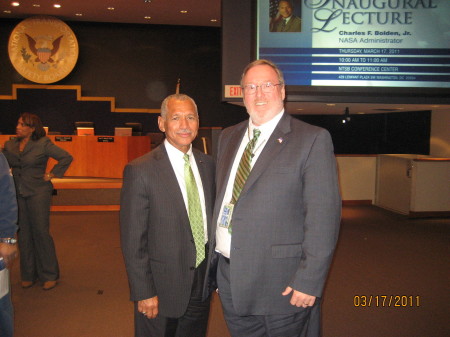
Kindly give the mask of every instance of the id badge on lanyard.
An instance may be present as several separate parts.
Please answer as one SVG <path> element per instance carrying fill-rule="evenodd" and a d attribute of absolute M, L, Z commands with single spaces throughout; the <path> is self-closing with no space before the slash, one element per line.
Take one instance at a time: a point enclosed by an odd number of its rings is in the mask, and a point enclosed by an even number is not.
<path fill-rule="evenodd" d="M 224 205 L 222 214 L 220 218 L 219 225 L 218 223 L 219 227 L 220 227 L 228 229 L 230 227 L 231 223 L 232 216 L 234 208 L 234 204 L 230 203 L 228 203 Z"/>

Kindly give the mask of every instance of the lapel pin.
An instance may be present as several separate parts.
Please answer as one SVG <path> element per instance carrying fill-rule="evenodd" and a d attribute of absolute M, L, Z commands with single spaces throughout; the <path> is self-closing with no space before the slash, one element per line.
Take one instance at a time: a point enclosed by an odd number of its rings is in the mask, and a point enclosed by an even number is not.
<path fill-rule="evenodd" d="M 278 138 L 277 141 L 281 144 L 283 142 L 283 138 Z"/>

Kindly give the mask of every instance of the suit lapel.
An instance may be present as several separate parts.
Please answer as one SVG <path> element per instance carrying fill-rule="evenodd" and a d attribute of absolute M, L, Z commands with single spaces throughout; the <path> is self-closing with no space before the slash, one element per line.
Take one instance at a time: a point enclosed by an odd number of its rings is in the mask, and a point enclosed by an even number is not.
<path fill-rule="evenodd" d="M 205 205 L 207 213 L 208 214 L 212 213 L 211 212 L 212 206 L 209 196 L 213 193 L 211 192 L 213 181 L 211 181 L 211 176 L 207 173 L 208 168 L 206 166 L 205 162 L 200 158 L 201 156 L 200 152 L 193 149 L 194 158 L 196 162 L 198 168 L 202 183 L 204 196 L 205 200 Z M 209 217 L 207 217 L 208 221 L 208 225 L 209 223 Z"/>
<path fill-rule="evenodd" d="M 229 138 L 228 143 L 222 144 L 225 152 L 220 158 L 220 162 L 217 163 L 218 167 L 218 176 L 216 177 L 217 185 L 217 200 L 223 200 L 224 195 L 226 190 L 227 184 L 234 161 L 236 155 L 240 145 L 243 137 L 247 129 L 248 121 L 245 121 L 238 125 L 228 137 Z"/>
<path fill-rule="evenodd" d="M 290 30 L 293 25 L 293 17 L 292 17 L 287 24 L 285 30 L 288 31 Z"/>
<path fill-rule="evenodd" d="M 17 138 L 13 140 L 11 151 L 13 153 L 18 157 L 20 156 L 20 143 L 18 139 L 19 138 Z M 26 144 L 27 146 L 25 148 L 29 145 L 27 144 Z"/>
<path fill-rule="evenodd" d="M 173 168 L 164 145 L 164 143 L 157 148 L 153 151 L 158 151 L 155 157 L 157 161 L 157 169 L 161 177 L 160 183 L 162 184 L 161 189 L 166 193 L 173 196 L 173 202 L 177 204 L 176 209 L 184 210 L 185 215 L 188 221 L 188 216 L 182 193 L 176 176 Z"/>
<path fill-rule="evenodd" d="M 241 196 L 245 194 L 257 180 L 261 175 L 274 160 L 278 154 L 286 145 L 289 141 L 289 134 L 291 129 L 290 122 L 292 117 L 285 113 L 281 119 L 278 124 L 275 128 L 262 151 L 253 167 L 247 180 L 241 192 Z"/>

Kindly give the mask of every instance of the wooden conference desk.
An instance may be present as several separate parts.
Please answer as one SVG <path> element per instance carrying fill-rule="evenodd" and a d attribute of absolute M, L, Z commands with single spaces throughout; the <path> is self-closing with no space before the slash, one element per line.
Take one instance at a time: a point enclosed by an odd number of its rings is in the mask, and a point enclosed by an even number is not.
<path fill-rule="evenodd" d="M 150 151 L 151 147 L 150 136 L 86 136 L 64 135 L 49 135 L 48 137 L 58 146 L 69 152 L 75 158 L 64 176 L 82 177 L 122 178 L 124 166 L 130 161 Z M 0 143 L 3 148 L 5 142 L 10 139 L 11 135 L 0 135 Z M 48 170 L 55 164 L 54 160 L 50 159 L 48 165 Z"/>

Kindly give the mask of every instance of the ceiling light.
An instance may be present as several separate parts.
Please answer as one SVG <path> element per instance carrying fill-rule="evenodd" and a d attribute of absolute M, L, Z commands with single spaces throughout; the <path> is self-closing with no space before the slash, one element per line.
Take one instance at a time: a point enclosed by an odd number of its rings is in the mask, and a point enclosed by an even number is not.
<path fill-rule="evenodd" d="M 40 7 L 40 4 L 33 4 L 33 7 Z"/>
<path fill-rule="evenodd" d="M 107 9 L 112 11 L 116 8 L 113 7 L 108 7 Z"/>
<path fill-rule="evenodd" d="M 215 19 L 212 19 L 209 21 L 213 22 L 217 22 L 219 20 Z"/>
<path fill-rule="evenodd" d="M 15 7 L 20 6 L 20 3 L 18 2 L 12 2 L 11 5 Z"/>
<path fill-rule="evenodd" d="M 82 16 L 84 14 L 80 13 L 77 13 L 74 15 L 78 16 Z"/>
<path fill-rule="evenodd" d="M 59 4 L 54 4 L 53 7 L 57 8 L 61 8 L 61 5 Z"/>
<path fill-rule="evenodd" d="M 9 10 L 4 10 L 3 12 L 7 14 L 10 14 L 12 12 Z"/>
<path fill-rule="evenodd" d="M 147 19 L 151 19 L 151 17 L 150 16 L 146 16 L 143 18 Z"/>
<path fill-rule="evenodd" d="M 180 13 L 181 13 L 185 14 L 189 12 L 186 10 L 181 10 Z"/>

